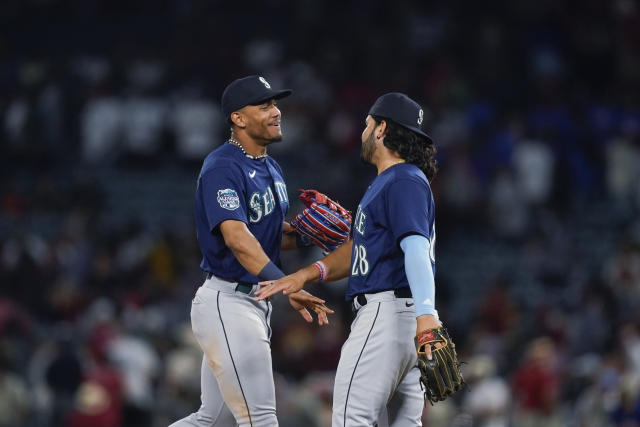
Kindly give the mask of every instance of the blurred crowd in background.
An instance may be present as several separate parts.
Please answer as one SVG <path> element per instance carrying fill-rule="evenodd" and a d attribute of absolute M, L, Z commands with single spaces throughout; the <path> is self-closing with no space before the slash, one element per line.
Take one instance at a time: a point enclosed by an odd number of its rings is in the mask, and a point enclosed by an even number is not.
<path fill-rule="evenodd" d="M 192 215 L 194 184 L 203 156 L 228 138 L 229 130 L 218 107 L 222 90 L 232 79 L 260 73 L 275 87 L 291 87 L 295 94 L 282 102 L 284 140 L 268 150 L 282 164 L 292 201 L 300 188 L 317 188 L 353 210 L 376 171 L 359 161 L 360 137 L 367 109 L 381 93 L 402 90 L 426 108 L 425 127 L 437 143 L 440 171 L 432 183 L 436 204 L 436 296 L 440 316 L 454 337 L 469 387 L 452 399 L 424 408 L 424 426 L 573 426 L 640 426 L 640 7 L 635 0 L 387 1 L 266 0 L 257 4 L 216 0 L 7 0 L 0 3 L 0 426 L 59 426 L 72 427 L 165 426 L 199 407 L 201 354 L 188 323 L 191 298 L 203 280 Z M 308 287 L 337 310 L 328 327 L 306 324 L 281 298 L 274 301 L 272 342 L 280 424 L 285 427 L 330 426 L 332 380 L 352 316 L 342 283 Z M 322 255 L 312 248 L 282 256 L 284 270 L 290 272 Z M 302 207 L 294 202 L 290 216 Z"/>

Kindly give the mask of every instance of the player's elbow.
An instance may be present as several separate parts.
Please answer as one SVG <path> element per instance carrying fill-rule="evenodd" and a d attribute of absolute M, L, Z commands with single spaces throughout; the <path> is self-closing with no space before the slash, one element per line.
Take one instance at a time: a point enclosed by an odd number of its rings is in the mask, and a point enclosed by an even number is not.
<path fill-rule="evenodd" d="M 242 231 L 238 230 L 233 230 L 227 233 L 223 233 L 223 236 L 225 244 L 233 253 L 236 257 L 251 253 L 251 237 L 246 236 Z"/>
<path fill-rule="evenodd" d="M 235 253 L 242 251 L 245 245 L 243 245 L 242 240 L 236 233 L 231 233 L 223 235 L 225 244 L 231 251 Z"/>
<path fill-rule="evenodd" d="M 238 249 L 242 246 L 243 238 L 248 231 L 245 224 L 239 221 L 228 220 L 224 221 L 220 225 L 220 231 L 224 240 L 225 245 L 231 250 Z"/>

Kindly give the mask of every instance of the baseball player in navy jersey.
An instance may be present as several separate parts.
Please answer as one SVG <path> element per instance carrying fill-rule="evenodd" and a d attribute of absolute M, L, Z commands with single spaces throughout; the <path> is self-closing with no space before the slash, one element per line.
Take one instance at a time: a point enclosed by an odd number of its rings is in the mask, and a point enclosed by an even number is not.
<path fill-rule="evenodd" d="M 197 182 L 195 201 L 195 217 L 198 240 L 203 257 L 200 266 L 206 274 L 206 281 L 198 289 L 192 302 L 191 319 L 194 334 L 204 353 L 201 371 L 201 406 L 198 411 L 175 423 L 174 427 L 197 426 L 277 426 L 275 394 L 270 346 L 271 331 L 270 327 L 271 303 L 267 300 L 258 301 L 254 296 L 260 280 L 274 280 L 285 276 L 280 269 L 280 250 L 296 247 L 295 237 L 282 234 L 288 225 L 283 221 L 290 205 L 280 165 L 265 153 L 268 145 L 282 139 L 281 116 L 276 101 L 291 94 L 291 90 L 274 90 L 263 77 L 251 76 L 235 81 L 228 85 L 222 96 L 222 110 L 231 127 L 231 139 L 205 157 Z M 315 311 L 320 325 L 327 323 L 327 313 L 331 313 L 322 300 L 303 291 L 289 295 L 290 304 L 309 322 L 313 321 L 308 309 Z"/>
<path fill-rule="evenodd" d="M 342 349 L 334 386 L 332 426 L 420 426 L 424 402 L 420 385 L 414 336 L 423 331 L 438 327 L 440 323 L 435 306 L 435 241 L 434 202 L 429 181 L 436 174 L 435 147 L 431 138 L 422 131 L 423 111 L 419 105 L 404 94 L 390 93 L 380 97 L 371 108 L 366 118 L 366 126 L 362 134 L 362 160 L 377 167 L 378 174 L 366 191 L 358 207 L 352 226 L 352 239 L 321 260 L 273 283 L 266 281 L 260 285 L 267 285 L 257 292 L 260 300 L 282 290 L 286 294 L 298 291 L 309 281 L 333 281 L 349 276 L 346 299 L 351 302 L 356 315 L 348 338 Z M 432 358 L 429 346 L 428 359 Z"/>

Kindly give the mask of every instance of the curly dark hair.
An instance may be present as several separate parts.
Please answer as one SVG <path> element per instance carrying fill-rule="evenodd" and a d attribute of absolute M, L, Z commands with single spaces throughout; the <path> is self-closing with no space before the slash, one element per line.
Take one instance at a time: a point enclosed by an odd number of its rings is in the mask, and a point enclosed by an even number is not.
<path fill-rule="evenodd" d="M 399 125 L 392 120 L 376 116 L 372 116 L 377 125 L 383 120 L 387 123 L 386 133 L 383 142 L 386 147 L 396 152 L 408 163 L 414 164 L 423 171 L 429 181 L 436 175 L 438 168 L 437 162 L 435 158 L 436 150 L 435 144 L 429 139 Z"/>

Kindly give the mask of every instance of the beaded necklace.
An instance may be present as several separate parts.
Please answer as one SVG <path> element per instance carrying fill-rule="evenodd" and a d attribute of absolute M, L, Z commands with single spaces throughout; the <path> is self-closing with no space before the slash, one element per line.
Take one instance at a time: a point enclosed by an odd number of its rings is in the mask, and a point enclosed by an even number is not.
<path fill-rule="evenodd" d="M 260 160 L 266 158 L 268 155 L 266 153 L 258 156 L 255 156 L 248 153 L 246 151 L 242 145 L 232 137 L 228 140 L 229 143 L 234 145 L 238 147 L 242 152 L 245 156 L 253 160 Z"/>

